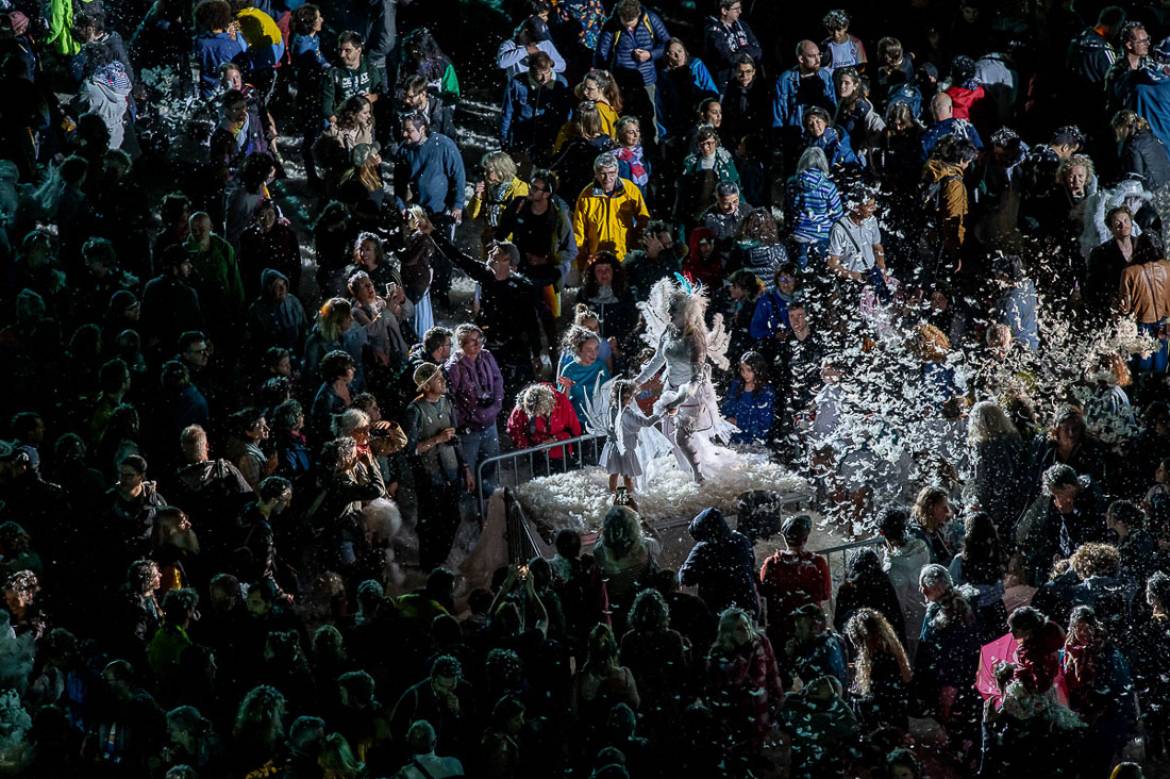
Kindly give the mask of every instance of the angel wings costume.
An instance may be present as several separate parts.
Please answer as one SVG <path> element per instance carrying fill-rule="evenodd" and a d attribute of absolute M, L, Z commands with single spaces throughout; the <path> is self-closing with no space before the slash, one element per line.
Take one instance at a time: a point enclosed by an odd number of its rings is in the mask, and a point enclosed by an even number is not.
<path fill-rule="evenodd" d="M 677 406 L 678 414 L 671 416 L 662 416 L 663 432 L 672 443 L 678 464 L 699 484 L 705 480 L 704 470 L 714 463 L 714 453 L 710 444 L 712 438 L 727 443 L 735 429 L 721 416 L 710 375 L 711 363 L 725 370 L 730 368 L 726 353 L 731 337 L 725 330 L 721 313 L 714 317 L 712 330 L 707 329 L 704 318 L 707 302 L 704 290 L 676 274 L 677 282 L 668 278 L 658 281 L 652 289 L 648 300 L 638 304 L 646 325 L 644 340 L 656 349 L 654 355 L 634 380 L 640 387 L 665 368 L 663 392 L 652 410 L 657 416 Z"/>

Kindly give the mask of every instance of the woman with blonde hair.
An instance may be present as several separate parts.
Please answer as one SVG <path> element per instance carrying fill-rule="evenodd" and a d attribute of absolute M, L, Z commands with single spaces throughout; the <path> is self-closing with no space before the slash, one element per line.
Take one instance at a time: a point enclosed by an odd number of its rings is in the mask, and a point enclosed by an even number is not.
<path fill-rule="evenodd" d="M 356 374 L 351 386 L 354 392 L 359 392 L 364 387 L 363 350 L 367 343 L 367 332 L 365 328 L 354 326 L 353 306 L 346 298 L 334 297 L 326 301 L 319 310 L 315 323 L 306 340 L 302 377 L 309 386 L 315 387 L 319 381 L 318 367 L 326 353 L 336 350 L 342 350 L 349 354 L 355 364 Z"/>
<path fill-rule="evenodd" d="M 985 400 L 974 404 L 968 415 L 968 452 L 971 475 L 964 487 L 963 497 L 968 509 L 986 512 L 991 518 L 1001 538 L 1010 538 L 1012 525 L 1027 501 L 1030 453 L 1028 446 L 1002 408 L 995 401 Z"/>
<path fill-rule="evenodd" d="M 467 204 L 467 217 L 473 220 L 483 216 L 484 220 L 483 239 L 485 245 L 491 241 L 499 224 L 503 210 L 511 204 L 515 198 L 523 198 L 529 194 L 529 184 L 519 178 L 517 164 L 506 151 L 494 151 L 486 153 L 481 159 L 481 167 L 483 171 L 483 179 L 477 183 L 472 197 Z"/>
<path fill-rule="evenodd" d="M 856 702 L 860 720 L 865 724 L 867 732 L 881 726 L 892 726 L 904 732 L 908 729 L 910 686 L 913 675 L 906 651 L 887 620 L 881 613 L 869 608 L 862 608 L 857 610 L 845 625 L 845 634 L 855 654 L 855 671 L 851 694 Z"/>
<path fill-rule="evenodd" d="M 706 658 L 706 685 L 712 706 L 728 730 L 725 741 L 729 755 L 743 756 L 747 752 L 759 753 L 772 729 L 773 713 L 782 701 L 784 692 L 772 644 L 747 611 L 738 607 L 729 607 L 720 613 L 716 637 Z"/>
<path fill-rule="evenodd" d="M 413 327 L 416 333 L 423 334 L 435 326 L 431 294 L 431 286 L 436 273 L 431 263 L 441 254 L 431 236 L 434 228 L 423 208 L 413 204 L 407 209 L 405 217 L 406 247 L 400 259 L 401 276 L 407 297 L 414 305 Z"/>
<path fill-rule="evenodd" d="M 593 393 L 595 387 L 603 384 L 611 378 L 611 373 L 601 355 L 602 340 L 596 332 L 586 327 L 574 324 L 567 331 L 563 340 L 563 350 L 557 373 L 557 384 L 560 391 L 568 395 L 579 418 L 584 418 L 584 405 L 586 393 Z"/>

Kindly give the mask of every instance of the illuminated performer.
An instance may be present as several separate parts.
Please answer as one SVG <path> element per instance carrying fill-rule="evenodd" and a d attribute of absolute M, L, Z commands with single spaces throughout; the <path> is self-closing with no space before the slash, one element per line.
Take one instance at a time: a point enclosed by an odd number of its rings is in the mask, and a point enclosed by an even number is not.
<path fill-rule="evenodd" d="M 705 481 L 705 472 L 714 462 L 711 439 L 727 443 L 735 429 L 721 416 L 710 376 L 710 363 L 725 370 L 729 368 L 726 352 L 730 338 L 723 325 L 722 315 L 715 315 L 712 329 L 708 331 L 704 319 L 708 300 L 702 287 L 676 273 L 674 282 L 668 278 L 658 281 L 652 289 L 648 300 L 638 304 L 646 324 L 645 341 L 655 347 L 655 353 L 635 380 L 640 388 L 645 385 L 665 367 L 662 392 L 653 409 L 655 414 L 663 414 L 677 406 L 677 415 L 663 415 L 663 432 L 672 442 L 679 465 L 699 483 Z"/>

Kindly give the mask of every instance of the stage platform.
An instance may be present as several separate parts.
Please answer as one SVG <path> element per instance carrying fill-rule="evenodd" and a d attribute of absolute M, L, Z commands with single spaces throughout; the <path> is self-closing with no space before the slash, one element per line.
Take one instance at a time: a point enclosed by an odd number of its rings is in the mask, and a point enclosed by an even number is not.
<path fill-rule="evenodd" d="M 793 512 L 808 508 L 815 494 L 814 486 L 758 453 L 746 453 L 717 448 L 713 467 L 708 469 L 708 479 L 702 484 L 696 484 L 672 462 L 647 470 L 652 473 L 645 490 L 634 495 L 639 514 L 652 530 L 663 531 L 684 526 L 703 509 L 714 506 L 730 518 L 736 513 L 736 497 L 751 490 L 768 490 L 781 495 L 780 505 L 784 510 Z M 605 515 L 612 503 L 612 496 L 608 489 L 608 474 L 596 465 L 581 469 L 534 479 L 518 486 L 514 492 L 528 518 L 543 527 L 552 529 L 571 528 L 587 534 L 599 531 Z"/>

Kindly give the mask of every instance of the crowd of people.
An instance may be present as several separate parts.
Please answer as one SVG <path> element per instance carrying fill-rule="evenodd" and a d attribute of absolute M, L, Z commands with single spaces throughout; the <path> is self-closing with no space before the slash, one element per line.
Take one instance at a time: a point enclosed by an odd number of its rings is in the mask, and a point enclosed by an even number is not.
<path fill-rule="evenodd" d="M 1141 777 L 1167 768 L 1170 731 L 1170 189 L 1170 18 L 1162 4 L 922 0 L 846 10 L 723 0 L 645 5 L 639 0 L 519 0 L 496 7 L 389 0 L 360 4 L 282 0 L 0 0 L 0 258 L 0 360 L 9 374 L 0 397 L 0 775 L 43 777 L 358 777 L 968 776 Z M 592 546 L 583 528 L 545 527 L 556 556 L 516 559 L 473 587 L 460 567 L 484 522 L 502 451 L 542 447 L 546 472 L 586 461 L 577 445 L 598 386 L 620 376 L 618 403 L 649 413 L 665 389 L 683 404 L 715 386 L 731 449 L 762 453 L 817 486 L 817 507 L 838 532 L 861 538 L 836 586 L 826 558 L 807 548 L 814 520 L 780 513 L 767 483 L 738 499 L 735 522 L 712 506 L 691 521 L 692 548 L 675 571 L 638 511 L 634 471 L 611 473 L 612 504 Z M 664 278 L 709 298 L 705 322 L 680 318 L 656 355 L 640 304 Z M 706 338 L 725 326 L 730 370 L 706 365 Z M 667 418 L 685 451 L 697 415 Z"/>

